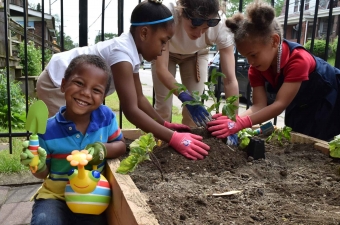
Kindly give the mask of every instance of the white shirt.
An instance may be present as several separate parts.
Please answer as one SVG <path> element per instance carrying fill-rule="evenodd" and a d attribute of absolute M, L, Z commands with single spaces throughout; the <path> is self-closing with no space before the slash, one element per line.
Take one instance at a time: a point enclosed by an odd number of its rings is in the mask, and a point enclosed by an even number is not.
<path fill-rule="evenodd" d="M 124 61 L 128 62 L 132 65 L 134 73 L 138 73 L 141 61 L 141 55 L 139 55 L 133 38 L 130 32 L 127 32 L 122 34 L 118 37 L 103 42 L 99 42 L 92 46 L 80 47 L 72 49 L 71 50 L 59 53 L 53 55 L 49 63 L 46 68 L 53 83 L 56 87 L 60 87 L 62 79 L 63 80 L 66 69 L 73 58 L 82 54 L 92 54 L 100 56 L 105 60 L 108 66 Z M 108 94 L 111 94 L 116 90 L 113 81 Z"/>
<path fill-rule="evenodd" d="M 169 46 L 169 53 L 186 54 L 191 54 L 195 53 L 200 50 L 204 49 L 215 44 L 217 45 L 218 49 L 226 48 L 234 44 L 233 35 L 231 31 L 226 27 L 225 22 L 225 17 L 222 17 L 221 20 L 217 26 L 208 28 L 208 30 L 199 38 L 195 40 L 191 40 L 184 29 L 179 12 L 175 7 L 177 7 L 176 0 L 166 0 L 162 3 L 169 8 L 173 15 L 175 23 L 175 32 L 174 36 L 170 39 Z"/>

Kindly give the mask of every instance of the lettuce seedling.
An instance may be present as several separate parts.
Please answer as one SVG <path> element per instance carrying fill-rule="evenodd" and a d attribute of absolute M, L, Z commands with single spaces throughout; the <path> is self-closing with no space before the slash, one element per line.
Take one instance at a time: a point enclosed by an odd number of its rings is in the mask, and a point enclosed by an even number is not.
<path fill-rule="evenodd" d="M 289 126 L 285 126 L 282 128 L 278 128 L 274 130 L 274 131 L 266 140 L 267 143 L 271 141 L 275 136 L 278 141 L 279 145 L 283 146 L 282 139 L 284 138 L 289 141 L 290 141 L 291 137 L 291 134 L 292 128 L 288 127 Z"/>
<path fill-rule="evenodd" d="M 250 139 L 255 135 L 254 131 L 250 128 L 246 128 L 244 129 L 239 131 L 237 134 L 240 141 L 239 146 L 241 149 L 245 149 L 249 144 L 250 143 Z"/>
<path fill-rule="evenodd" d="M 128 172 L 133 172 L 140 163 L 146 160 L 151 160 L 150 158 L 150 154 L 152 154 L 153 149 L 156 145 L 156 142 L 154 137 L 152 133 L 148 133 L 141 136 L 130 144 L 129 146 L 130 150 L 129 155 L 128 157 L 122 160 L 116 172 L 118 173 L 125 174 L 130 173 Z"/>
<path fill-rule="evenodd" d="M 329 142 L 329 144 L 330 156 L 336 158 L 340 158 L 340 135 L 336 135 L 338 136 L 335 136 L 333 140 Z"/>

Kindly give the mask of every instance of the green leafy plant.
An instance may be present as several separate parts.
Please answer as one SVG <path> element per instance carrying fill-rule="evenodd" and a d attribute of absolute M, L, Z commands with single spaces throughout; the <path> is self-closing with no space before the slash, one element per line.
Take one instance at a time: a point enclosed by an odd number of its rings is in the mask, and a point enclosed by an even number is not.
<path fill-rule="evenodd" d="M 219 113 L 219 109 L 222 102 L 222 98 L 218 101 L 216 97 L 215 96 L 215 87 L 218 82 L 218 77 L 225 77 L 225 75 L 224 74 L 220 72 L 216 72 L 216 69 L 214 69 L 211 74 L 211 78 L 210 81 L 204 83 L 208 88 L 207 93 L 208 94 L 204 93 L 200 95 L 198 91 L 192 91 L 191 95 L 194 99 L 190 101 L 185 101 L 182 105 L 182 107 L 188 104 L 189 105 L 200 105 L 206 108 L 209 113 L 214 110 L 218 113 Z M 237 101 L 240 96 L 229 96 L 225 101 L 225 103 L 222 108 L 222 114 L 235 121 L 236 121 L 236 113 L 235 113 L 238 108 L 234 103 Z M 166 96 L 165 100 L 169 98 L 172 94 L 176 93 L 180 93 L 184 91 L 187 91 L 187 89 L 184 85 L 179 83 L 174 84 L 178 87 L 169 91 L 168 95 Z M 205 106 L 203 102 L 208 100 L 210 98 L 213 100 L 213 104 L 209 107 Z"/>
<path fill-rule="evenodd" d="M 11 122 L 12 128 L 24 128 L 26 120 L 25 99 L 24 94 L 23 96 L 20 86 L 21 85 L 17 82 L 10 82 L 10 92 Z M 4 127 L 8 127 L 8 108 L 7 83 L 7 79 L 5 74 L 5 70 L 0 70 L 0 126 Z"/>
<path fill-rule="evenodd" d="M 314 40 L 313 53 L 314 55 L 319 57 L 321 58 L 325 58 L 326 40 Z M 310 50 L 311 46 L 311 41 L 307 41 L 304 46 L 307 50 Z M 328 57 L 331 57 L 332 55 L 332 46 L 328 46 L 329 53 Z"/>
<path fill-rule="evenodd" d="M 282 128 L 276 128 L 274 131 L 266 140 L 267 143 L 275 139 L 272 138 L 276 137 L 275 138 L 282 147 L 283 143 L 282 142 L 283 138 L 284 138 L 289 141 L 290 141 L 291 137 L 291 134 L 292 128 L 288 127 L 289 126 L 285 126 Z"/>
<path fill-rule="evenodd" d="M 338 136 L 335 136 L 333 140 L 329 142 L 329 146 L 330 154 L 331 157 L 340 158 L 340 135 L 336 135 Z"/>
<path fill-rule="evenodd" d="M 246 128 L 242 130 L 241 130 L 237 133 L 239 140 L 239 147 L 242 149 L 246 148 L 249 144 L 250 143 L 250 139 L 255 135 L 254 131 L 250 128 Z"/>
<path fill-rule="evenodd" d="M 33 76 L 37 76 L 41 73 L 42 69 L 41 63 L 42 57 L 40 48 L 37 48 L 33 45 L 35 44 L 31 41 L 27 43 L 27 71 L 28 75 Z M 20 64 L 23 68 L 25 64 L 25 59 L 24 42 L 21 42 L 19 46 L 19 53 L 18 55 L 20 59 Z M 23 72 L 24 74 L 24 69 Z"/>
<path fill-rule="evenodd" d="M 156 142 L 154 137 L 152 133 L 148 133 L 141 136 L 130 144 L 129 146 L 130 150 L 129 155 L 128 157 L 122 160 L 116 172 L 118 173 L 125 174 L 129 173 L 134 171 L 140 163 L 146 160 L 151 160 L 157 167 L 160 171 L 162 175 L 162 180 L 163 178 L 163 174 L 159 164 L 157 160 L 154 156 L 152 152 L 155 146 L 156 146 Z M 153 157 L 152 159 L 149 157 Z"/>

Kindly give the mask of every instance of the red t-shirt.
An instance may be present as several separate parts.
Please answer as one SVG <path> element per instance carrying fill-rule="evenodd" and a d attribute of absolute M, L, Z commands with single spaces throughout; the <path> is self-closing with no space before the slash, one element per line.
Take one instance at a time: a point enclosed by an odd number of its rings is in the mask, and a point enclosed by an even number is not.
<path fill-rule="evenodd" d="M 312 55 L 304 49 L 300 48 L 294 49 L 291 54 L 287 43 L 283 41 L 282 46 L 282 51 L 281 64 L 280 68 L 283 69 L 284 82 L 301 82 L 309 79 L 309 74 L 315 71 L 316 63 Z M 263 72 L 259 71 L 250 65 L 248 73 L 249 82 L 252 87 L 263 86 L 265 85 L 265 81 L 267 81 L 275 88 L 278 82 L 279 73 L 272 73 L 269 69 Z"/>

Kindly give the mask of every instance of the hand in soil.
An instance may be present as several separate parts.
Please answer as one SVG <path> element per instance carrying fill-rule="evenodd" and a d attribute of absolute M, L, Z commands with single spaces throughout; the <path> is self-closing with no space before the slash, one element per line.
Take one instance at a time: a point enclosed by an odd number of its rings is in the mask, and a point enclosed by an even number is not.
<path fill-rule="evenodd" d="M 214 121 L 208 122 L 208 131 L 211 131 L 213 136 L 215 136 L 218 138 L 225 138 L 230 135 L 234 134 L 241 130 L 252 126 L 252 122 L 249 117 L 249 116 L 242 117 L 236 116 L 236 122 L 230 119 L 226 116 L 221 116 L 217 114 L 213 116 Z"/>
<path fill-rule="evenodd" d="M 174 132 L 174 133 L 169 143 L 170 146 L 172 147 L 181 154 L 185 156 L 187 158 L 195 160 L 204 158 L 204 156 L 209 155 L 207 151 L 211 148 L 200 140 L 204 139 L 200 136 L 189 133 L 182 133 Z"/>

